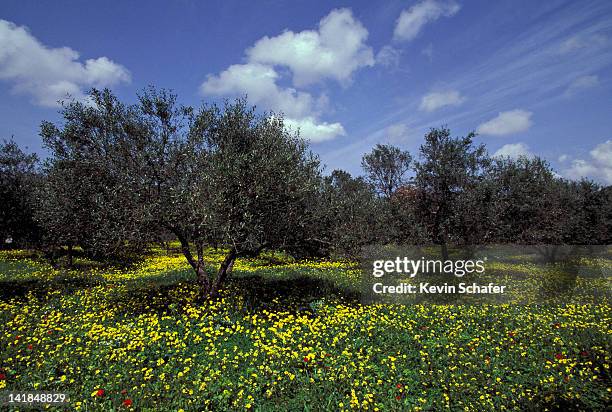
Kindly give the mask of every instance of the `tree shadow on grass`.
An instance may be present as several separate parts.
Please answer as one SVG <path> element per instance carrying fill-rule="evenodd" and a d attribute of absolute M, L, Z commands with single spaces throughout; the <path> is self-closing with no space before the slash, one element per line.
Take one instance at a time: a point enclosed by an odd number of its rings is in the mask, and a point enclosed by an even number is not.
<path fill-rule="evenodd" d="M 108 304 L 120 313 L 131 316 L 147 313 L 170 313 L 187 303 L 196 304 L 197 284 L 189 269 L 184 271 L 165 272 L 158 275 L 141 279 L 121 282 L 110 282 L 98 275 L 83 273 L 76 275 L 68 273 L 49 279 L 34 279 L 4 280 L 0 281 L 0 300 L 7 300 L 13 298 L 23 299 L 30 293 L 39 300 L 45 300 L 49 292 L 59 290 L 64 295 L 71 294 L 79 290 L 100 286 L 108 288 Z M 228 303 L 242 301 L 240 311 L 248 313 L 266 309 L 272 311 L 286 311 L 296 313 L 314 313 L 322 299 L 340 299 L 348 304 L 358 302 L 360 298 L 359 292 L 339 285 L 333 281 L 303 274 L 299 271 L 274 271 L 275 275 L 270 275 L 267 270 L 262 273 L 236 271 L 223 288 L 228 296 Z M 118 286 L 123 284 L 127 286 L 127 290 Z M 208 305 L 204 302 L 198 305 Z"/>
<path fill-rule="evenodd" d="M 274 310 L 299 311 L 311 311 L 321 299 L 328 298 L 342 299 L 348 303 L 357 303 L 360 299 L 360 295 L 357 291 L 342 287 L 329 280 L 315 278 L 303 275 L 295 274 L 289 277 L 281 279 L 272 279 L 263 277 L 259 275 L 244 275 L 231 278 L 227 286 L 230 291 L 235 291 L 244 297 L 246 311 L 263 309 Z"/>
<path fill-rule="evenodd" d="M 70 294 L 78 290 L 93 287 L 102 284 L 103 280 L 100 276 L 71 275 L 67 274 L 54 277 L 50 279 L 32 279 L 0 280 L 0 300 L 6 300 L 14 298 L 19 299 L 23 299 L 30 293 L 38 299 L 43 299 L 47 296 L 49 292 L 58 290 L 66 294 Z"/>
<path fill-rule="evenodd" d="M 330 281 L 297 274 L 287 276 L 281 279 L 276 278 L 272 279 L 258 274 L 238 274 L 228 279 L 224 287 L 224 295 L 229 305 L 239 300 L 244 303 L 239 310 L 246 313 L 255 312 L 265 309 L 272 311 L 287 311 L 297 313 L 311 313 L 316 311 L 317 304 L 324 298 L 341 299 L 347 303 L 355 303 L 359 301 L 361 295 L 356 291 L 343 288 Z M 198 288 L 195 280 L 187 276 L 176 276 L 173 283 L 161 275 L 153 279 L 149 279 L 145 282 L 131 284 L 127 290 L 112 297 L 113 307 L 117 308 L 122 312 L 134 315 L 153 312 L 162 313 L 180 309 L 181 305 L 188 302 L 195 305 L 206 306 L 208 302 L 198 303 L 195 298 Z M 186 290 L 194 295 L 185 299 L 177 297 Z"/>

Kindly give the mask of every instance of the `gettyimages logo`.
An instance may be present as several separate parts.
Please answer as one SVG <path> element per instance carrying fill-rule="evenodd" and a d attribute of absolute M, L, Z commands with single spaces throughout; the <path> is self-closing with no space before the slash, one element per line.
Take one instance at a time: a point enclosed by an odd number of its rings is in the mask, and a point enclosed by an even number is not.
<path fill-rule="evenodd" d="M 362 279 L 361 297 L 364 304 L 451 304 L 456 305 L 471 304 L 519 304 L 608 301 L 612 296 L 608 286 L 610 277 L 609 263 L 612 255 L 612 246 L 548 245 L 478 245 L 441 247 L 437 245 L 411 246 L 373 245 L 363 248 L 361 257 Z"/>
<path fill-rule="evenodd" d="M 378 279 L 386 274 L 402 274 L 413 278 L 421 273 L 437 273 L 452 274 L 457 277 L 462 277 L 467 274 L 477 273 L 481 274 L 485 272 L 485 262 L 486 258 L 482 260 L 452 260 L 426 259 L 424 256 L 417 260 L 411 259 L 407 257 L 397 257 L 393 260 L 375 260 L 373 263 L 372 275 Z"/>

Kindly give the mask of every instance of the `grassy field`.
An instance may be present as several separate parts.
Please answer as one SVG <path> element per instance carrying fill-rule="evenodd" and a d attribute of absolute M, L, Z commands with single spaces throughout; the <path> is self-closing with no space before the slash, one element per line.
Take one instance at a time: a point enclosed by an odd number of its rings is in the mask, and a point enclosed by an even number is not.
<path fill-rule="evenodd" d="M 428 306 L 361 305 L 359 301 L 360 275 L 357 265 L 347 262 L 316 261 L 294 262 L 275 254 L 252 260 L 238 260 L 232 278 L 219 299 L 197 306 L 193 276 L 181 255 L 159 250 L 134 268 L 103 267 L 78 259 L 75 271 L 56 271 L 24 251 L 0 252 L 0 390 L 67 392 L 72 406 L 79 410 L 193 411 L 198 410 L 443 410 L 602 410 L 610 401 L 611 306 L 607 303 L 585 304 L 476 306 Z M 223 257 L 211 250 L 207 258 L 212 265 Z"/>

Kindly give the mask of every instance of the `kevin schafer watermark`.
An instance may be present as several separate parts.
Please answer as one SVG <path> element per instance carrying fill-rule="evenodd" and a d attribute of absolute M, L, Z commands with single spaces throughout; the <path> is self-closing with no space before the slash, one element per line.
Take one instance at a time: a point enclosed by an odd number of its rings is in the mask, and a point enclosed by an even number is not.
<path fill-rule="evenodd" d="M 528 245 L 493 245 L 443 248 L 435 245 L 422 246 L 371 246 L 364 249 L 361 263 L 362 273 L 362 303 L 421 304 L 519 304 L 564 302 L 587 303 L 595 300 L 610 299 L 609 281 L 612 264 L 611 248 L 606 246 Z"/>
<path fill-rule="evenodd" d="M 431 284 L 427 282 L 420 282 L 416 285 L 407 283 L 401 283 L 397 285 L 385 285 L 382 283 L 378 282 L 373 284 L 372 289 L 375 294 L 413 294 L 417 293 L 426 294 L 481 294 L 504 293 L 506 286 L 492 283 L 485 285 L 460 283 L 457 285 L 450 285 L 446 283 L 442 285 Z"/>
<path fill-rule="evenodd" d="M 403 257 L 398 256 L 392 260 L 373 260 L 372 265 L 372 277 L 381 278 L 386 275 L 395 275 L 400 278 L 404 276 L 414 279 L 419 275 L 436 274 L 450 275 L 459 278 L 472 274 L 484 274 L 487 257 L 482 260 L 470 260 L 458 259 L 454 260 L 428 259 L 424 257 L 415 260 L 405 256 Z M 430 281 L 420 281 L 416 283 L 401 282 L 395 285 L 387 285 L 380 281 L 372 283 L 372 291 L 376 294 L 479 294 L 505 293 L 506 285 L 499 285 L 492 282 L 482 285 L 475 282 L 469 283 L 461 282 L 457 284 L 450 284 L 446 282 L 440 284 Z"/>

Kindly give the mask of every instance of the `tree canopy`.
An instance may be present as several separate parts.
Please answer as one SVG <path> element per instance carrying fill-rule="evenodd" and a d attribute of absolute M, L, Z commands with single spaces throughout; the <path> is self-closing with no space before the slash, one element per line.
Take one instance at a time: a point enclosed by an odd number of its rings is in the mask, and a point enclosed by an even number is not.
<path fill-rule="evenodd" d="M 125 105 L 108 90 L 91 92 L 91 106 L 75 101 L 63 109 L 64 124 L 59 127 L 47 122 L 42 125 L 42 136 L 54 155 L 49 162 L 50 184 L 47 188 L 49 198 L 69 199 L 64 211 L 77 202 L 87 211 L 86 224 L 100 225 L 95 231 L 108 241 L 104 245 L 99 238 L 92 241 L 97 249 L 109 250 L 108 239 L 114 239 L 123 244 L 138 244 L 139 240 L 166 233 L 176 236 L 188 261 L 196 273 L 204 295 L 215 294 L 237 256 L 255 255 L 265 248 L 295 250 L 305 240 L 310 205 L 314 203 L 319 187 L 320 173 L 318 159 L 309 151 L 305 142 L 285 129 L 282 115 L 259 115 L 241 99 L 223 106 L 205 105 L 197 109 L 179 105 L 175 95 L 167 91 L 149 88 L 140 95 L 138 105 Z M 203 249 L 207 246 L 228 247 L 229 251 L 216 276 L 212 279 L 204 266 Z M 55 173 L 71 174 L 59 185 L 53 185 Z M 63 217 L 48 213 L 46 220 L 58 222 Z M 78 240 L 66 232 L 60 234 L 70 242 Z M 79 192 L 84 198 L 69 196 L 72 191 Z"/>
<path fill-rule="evenodd" d="M 67 248 L 69 259 L 75 246 L 93 258 L 125 261 L 142 255 L 155 240 L 176 239 L 196 276 L 203 297 L 217 294 L 239 256 L 254 256 L 266 249 L 283 250 L 299 257 L 338 254 L 355 258 L 363 246 L 370 244 L 439 244 L 446 255 L 447 244 L 472 245 L 488 243 L 551 244 L 609 244 L 612 222 L 612 190 L 588 180 L 573 182 L 557 176 L 546 161 L 535 157 L 507 158 L 490 157 L 484 145 L 474 144 L 474 133 L 454 138 L 446 126 L 429 130 L 415 160 L 408 151 L 389 145 L 377 145 L 361 159 L 364 176 L 353 176 L 339 169 L 324 177 L 320 163 L 303 139 L 286 129 L 282 115 L 256 112 L 244 99 L 196 107 L 181 105 L 173 92 L 149 87 L 139 94 L 137 104 L 125 104 L 109 90 L 92 90 L 88 102 L 71 102 L 62 107 L 60 123 L 42 122 L 40 135 L 51 156 L 39 168 L 37 156 L 24 153 L 12 140 L 0 146 L 0 235 L 4 246 L 36 245 L 42 248 Z M 216 270 L 205 265 L 204 254 L 207 247 L 221 248 L 228 252 Z"/>

